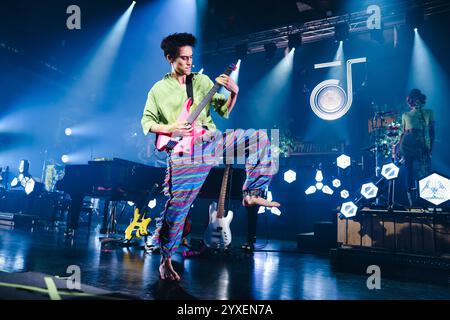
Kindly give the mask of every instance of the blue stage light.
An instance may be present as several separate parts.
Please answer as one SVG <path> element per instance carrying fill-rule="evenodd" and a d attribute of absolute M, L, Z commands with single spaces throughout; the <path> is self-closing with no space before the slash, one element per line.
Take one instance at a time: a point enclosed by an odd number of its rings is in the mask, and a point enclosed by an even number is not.
<path fill-rule="evenodd" d="M 72 133 L 73 133 L 71 128 L 66 128 L 65 131 L 65 135 L 68 136 L 72 135 Z"/>

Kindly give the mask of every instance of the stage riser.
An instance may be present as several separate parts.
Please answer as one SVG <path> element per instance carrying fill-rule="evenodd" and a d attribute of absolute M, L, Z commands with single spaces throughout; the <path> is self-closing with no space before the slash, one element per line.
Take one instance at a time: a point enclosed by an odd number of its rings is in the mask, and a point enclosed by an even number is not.
<path fill-rule="evenodd" d="M 346 246 L 363 247 L 368 247 L 376 249 L 383 249 L 402 252 L 432 255 L 450 254 L 450 226 L 446 222 L 440 221 L 439 217 L 406 217 L 399 213 L 397 217 L 393 218 L 392 216 L 386 217 L 375 215 L 366 214 L 358 216 L 357 220 L 338 219 L 338 242 Z"/>

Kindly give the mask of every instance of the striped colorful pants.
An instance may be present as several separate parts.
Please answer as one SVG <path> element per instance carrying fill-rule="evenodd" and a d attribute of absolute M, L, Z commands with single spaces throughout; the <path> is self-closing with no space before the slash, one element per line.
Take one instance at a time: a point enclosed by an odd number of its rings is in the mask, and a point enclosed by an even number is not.
<path fill-rule="evenodd" d="M 245 162 L 246 178 L 243 188 L 243 195 L 255 195 L 264 197 L 273 175 L 277 172 L 278 167 L 273 165 L 270 149 L 270 143 L 266 132 L 262 130 L 244 130 L 240 129 L 228 131 L 224 134 L 217 131 L 206 135 L 196 143 L 193 154 L 188 156 L 182 156 L 169 153 L 167 161 L 167 170 L 164 187 L 164 191 L 168 199 L 153 236 L 154 243 L 160 246 L 162 257 L 170 257 L 177 249 L 180 243 L 186 217 L 193 202 L 197 196 L 211 168 L 221 163 L 231 163 L 223 160 L 225 154 L 227 159 L 233 158 L 235 148 L 238 156 L 244 156 L 239 150 L 246 150 Z"/>

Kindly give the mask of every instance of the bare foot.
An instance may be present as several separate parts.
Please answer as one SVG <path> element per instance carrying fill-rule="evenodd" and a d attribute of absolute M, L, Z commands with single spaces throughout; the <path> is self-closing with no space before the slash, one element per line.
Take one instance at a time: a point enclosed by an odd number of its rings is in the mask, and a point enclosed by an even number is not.
<path fill-rule="evenodd" d="M 161 263 L 159 267 L 159 270 L 161 279 L 165 280 L 180 281 L 180 277 L 176 271 L 174 270 L 171 262 L 171 258 L 162 258 Z"/>
<path fill-rule="evenodd" d="M 247 207 L 252 206 L 256 206 L 256 205 L 260 206 L 269 207 L 279 207 L 280 205 L 280 203 L 273 201 L 269 201 L 261 197 L 257 196 L 245 196 L 243 200 L 243 205 Z"/>

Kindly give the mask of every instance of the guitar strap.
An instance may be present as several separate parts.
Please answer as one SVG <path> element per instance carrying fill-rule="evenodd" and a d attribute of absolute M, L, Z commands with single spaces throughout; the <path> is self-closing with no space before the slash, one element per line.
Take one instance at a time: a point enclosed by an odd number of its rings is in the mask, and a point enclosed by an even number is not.
<path fill-rule="evenodd" d="M 192 99 L 192 103 L 194 102 L 193 89 L 193 78 L 194 74 L 192 72 L 190 75 L 186 76 L 186 90 L 188 98 L 190 98 Z"/>

